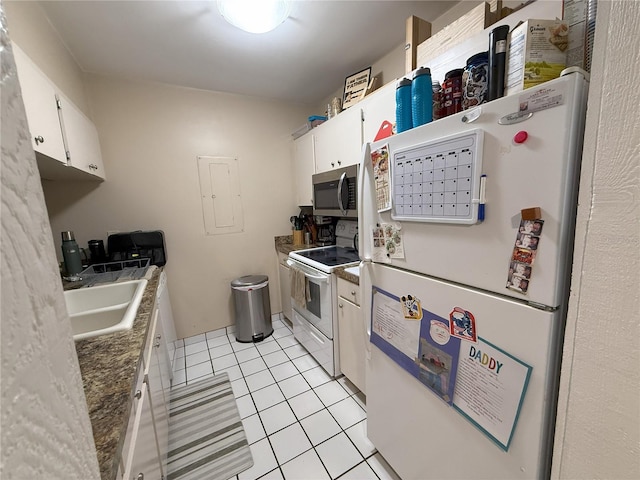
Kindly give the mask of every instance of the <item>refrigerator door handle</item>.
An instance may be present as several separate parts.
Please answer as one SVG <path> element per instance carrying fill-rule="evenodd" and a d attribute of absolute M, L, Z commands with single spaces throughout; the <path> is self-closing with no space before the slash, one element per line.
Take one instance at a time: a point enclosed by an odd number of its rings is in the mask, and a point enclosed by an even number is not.
<path fill-rule="evenodd" d="M 364 244 L 365 238 L 368 238 L 368 233 L 364 228 L 364 219 L 362 214 L 363 210 L 362 210 L 364 195 L 364 181 L 365 171 L 367 167 L 367 160 L 370 159 L 371 153 L 371 148 L 369 143 L 367 143 L 363 146 L 361 158 L 361 164 L 358 173 L 357 198 L 357 205 L 359 206 L 358 225 L 358 250 L 361 260 L 366 261 L 371 261 L 364 249 Z"/>
<path fill-rule="evenodd" d="M 360 289 L 361 307 L 363 310 L 362 318 L 364 330 L 366 333 L 365 343 L 366 359 L 371 360 L 371 318 L 372 314 L 371 305 L 372 301 L 371 276 L 373 265 L 372 261 L 361 261 L 360 266 L 359 285 Z"/>

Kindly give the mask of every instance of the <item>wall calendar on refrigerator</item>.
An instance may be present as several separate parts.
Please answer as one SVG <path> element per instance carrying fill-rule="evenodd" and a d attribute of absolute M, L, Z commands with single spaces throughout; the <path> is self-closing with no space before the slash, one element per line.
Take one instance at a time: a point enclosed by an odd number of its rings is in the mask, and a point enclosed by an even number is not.
<path fill-rule="evenodd" d="M 393 200 L 392 219 L 399 220 L 446 223 L 476 224 L 481 219 L 478 214 L 481 198 L 482 151 L 484 132 L 480 128 L 471 131 L 412 146 L 395 152 L 393 156 L 392 170 L 392 194 Z"/>

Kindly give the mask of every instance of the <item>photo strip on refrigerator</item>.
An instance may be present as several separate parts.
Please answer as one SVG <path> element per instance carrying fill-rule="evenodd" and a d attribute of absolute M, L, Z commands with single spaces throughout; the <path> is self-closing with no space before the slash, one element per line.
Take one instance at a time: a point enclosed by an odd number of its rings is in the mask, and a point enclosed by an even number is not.
<path fill-rule="evenodd" d="M 533 265 L 538 251 L 540 239 L 544 223 L 543 219 L 527 220 L 522 219 L 520 224 L 516 238 L 508 273 L 506 288 L 525 294 L 527 294 L 532 277 Z"/>

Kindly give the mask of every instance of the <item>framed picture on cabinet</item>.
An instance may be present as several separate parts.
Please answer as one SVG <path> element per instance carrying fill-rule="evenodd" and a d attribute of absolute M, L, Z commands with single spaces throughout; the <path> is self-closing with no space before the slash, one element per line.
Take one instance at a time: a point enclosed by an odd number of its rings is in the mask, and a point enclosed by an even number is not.
<path fill-rule="evenodd" d="M 364 97 L 368 87 L 371 75 L 371 67 L 368 68 L 359 72 L 346 77 L 343 96 L 342 108 L 346 109 L 360 101 Z"/>

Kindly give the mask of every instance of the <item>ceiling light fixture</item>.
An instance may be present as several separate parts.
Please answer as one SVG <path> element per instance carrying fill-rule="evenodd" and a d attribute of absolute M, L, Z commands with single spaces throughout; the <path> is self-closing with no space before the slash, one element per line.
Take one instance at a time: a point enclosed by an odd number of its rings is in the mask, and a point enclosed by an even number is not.
<path fill-rule="evenodd" d="M 251 33 L 265 33 L 271 31 L 284 22 L 289 15 L 291 6 L 291 0 L 217 0 L 217 5 L 218 9 L 225 20 L 231 24 L 241 29 Z"/>

